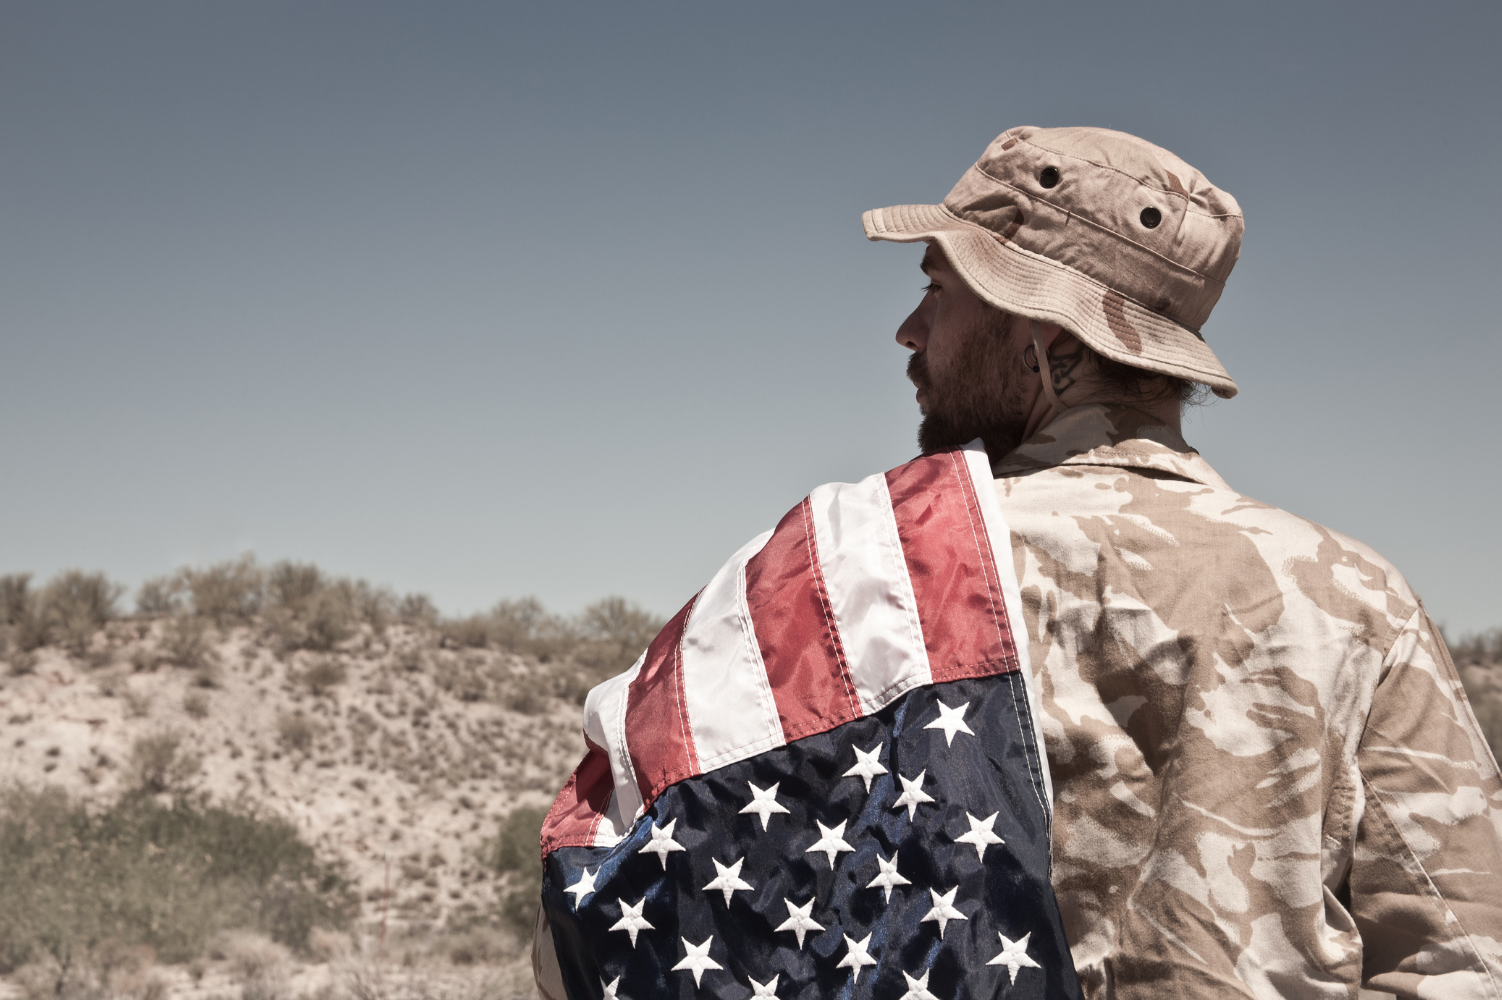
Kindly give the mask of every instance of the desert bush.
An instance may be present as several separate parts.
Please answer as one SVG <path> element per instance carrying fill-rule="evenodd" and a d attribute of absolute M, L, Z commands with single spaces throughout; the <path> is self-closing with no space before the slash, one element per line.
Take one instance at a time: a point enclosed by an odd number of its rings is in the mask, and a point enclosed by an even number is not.
<path fill-rule="evenodd" d="M 288 993 L 288 967 L 291 955 L 285 946 L 260 934 L 244 931 L 236 931 L 222 936 L 215 949 L 223 953 L 233 973 L 242 983 L 242 1000 L 282 1000 Z"/>
<path fill-rule="evenodd" d="M 344 683 L 347 678 L 347 669 L 343 661 L 332 657 L 325 657 L 317 659 L 299 674 L 299 680 L 316 696 L 321 696 L 337 685 Z"/>
<path fill-rule="evenodd" d="M 102 942 L 151 947 L 166 962 L 184 962 L 198 955 L 211 936 L 234 927 L 259 932 L 286 946 L 304 949 L 313 927 L 347 927 L 353 905 L 342 867 L 320 861 L 291 824 L 279 819 L 231 810 L 186 796 L 165 807 L 149 796 L 131 795 L 95 813 L 56 788 L 37 791 L 14 789 L 0 796 L 0 938 L 0 972 L 10 972 L 26 962 L 45 958 L 64 968 L 74 967 Z"/>
<path fill-rule="evenodd" d="M 364 580 L 353 580 L 346 578 L 340 578 L 330 583 L 330 589 L 334 592 L 353 618 L 371 626 L 379 635 L 396 615 L 397 598 L 389 588 L 375 586 Z"/>
<path fill-rule="evenodd" d="M 492 632 L 492 622 L 487 615 L 474 615 L 465 618 L 444 620 L 439 627 L 440 634 L 449 644 L 471 648 L 485 648 L 490 644 Z"/>
<path fill-rule="evenodd" d="M 1502 664 L 1502 628 L 1497 628 L 1465 637 L 1451 645 L 1452 657 L 1457 664 Z"/>
<path fill-rule="evenodd" d="M 150 693 L 136 690 L 126 685 L 122 692 L 122 698 L 126 706 L 127 714 L 133 718 L 147 718 L 151 713 L 154 699 Z"/>
<path fill-rule="evenodd" d="M 190 717 L 199 720 L 205 719 L 209 715 L 210 707 L 208 697 L 201 691 L 191 690 L 185 693 L 183 700 L 183 709 Z"/>
<path fill-rule="evenodd" d="M 264 573 L 252 554 L 247 553 L 236 559 L 223 561 L 201 569 L 183 568 L 177 572 L 183 587 L 189 592 L 193 614 L 211 619 L 220 627 L 237 622 L 249 620 L 259 612 L 263 604 Z"/>
<path fill-rule="evenodd" d="M 0 576 L 0 624 L 9 627 L 19 626 L 23 621 L 34 613 L 34 595 L 30 588 L 32 576 L 29 572 Z"/>
<path fill-rule="evenodd" d="M 150 616 L 160 616 L 177 614 L 185 608 L 185 586 L 180 574 L 156 577 L 144 581 L 137 590 L 136 609 L 138 614 Z"/>
<path fill-rule="evenodd" d="M 483 859 L 488 866 L 505 880 L 505 890 L 501 897 L 500 914 L 510 929 L 524 937 L 532 933 L 541 894 L 540 832 L 548 810 L 542 807 L 523 806 L 513 809 L 501 823 L 497 836 L 488 846 Z"/>
<path fill-rule="evenodd" d="M 59 642 L 77 653 L 86 650 L 93 636 L 115 614 L 115 605 L 124 589 L 112 582 L 102 573 L 88 573 L 78 570 L 69 570 L 55 576 L 35 598 L 32 609 L 17 628 L 18 638 L 23 648 L 32 648 L 50 642 Z"/>
<path fill-rule="evenodd" d="M 489 684 L 483 660 L 484 654 L 468 654 L 482 658 L 481 660 L 445 658 L 439 660 L 433 674 L 434 681 L 439 687 L 465 702 L 474 702 L 484 700 L 489 692 Z"/>
<path fill-rule="evenodd" d="M 318 733 L 318 725 L 301 712 L 279 716 L 277 721 L 278 743 L 290 750 L 305 754 L 310 751 Z"/>
<path fill-rule="evenodd" d="M 1494 758 L 1502 760 L 1502 697 L 1493 696 L 1474 699 L 1472 706 L 1483 735 L 1491 748 Z"/>
<path fill-rule="evenodd" d="M 558 691 L 561 678 L 535 673 L 512 674 L 508 680 L 501 700 L 503 705 L 512 711 L 527 715 L 538 714 L 546 709 L 549 697 Z"/>
<path fill-rule="evenodd" d="M 201 756 L 183 748 L 182 735 L 170 729 L 137 738 L 132 745 L 128 760 L 129 766 L 137 788 L 151 794 L 181 791 L 199 774 L 202 764 Z"/>
<path fill-rule="evenodd" d="M 212 636 L 209 630 L 209 620 L 204 617 L 183 615 L 173 618 L 165 627 L 160 648 L 161 657 L 174 665 L 190 670 L 199 668 L 213 659 Z"/>
<path fill-rule="evenodd" d="M 590 605 L 580 614 L 579 629 L 584 639 L 574 654 L 576 660 L 596 674 L 602 680 L 630 667 L 665 624 L 665 620 L 618 596 L 612 596 Z"/>
<path fill-rule="evenodd" d="M 433 627 L 437 625 L 439 618 L 438 610 L 428 595 L 417 593 L 409 593 L 401 598 L 396 607 L 396 618 L 406 624 Z"/>
<path fill-rule="evenodd" d="M 283 561 L 272 566 L 266 577 L 267 608 L 265 617 L 268 629 L 282 651 L 303 650 L 327 651 L 348 638 L 358 620 L 356 601 L 360 594 L 359 586 L 340 581 L 331 581 L 314 565 Z"/>

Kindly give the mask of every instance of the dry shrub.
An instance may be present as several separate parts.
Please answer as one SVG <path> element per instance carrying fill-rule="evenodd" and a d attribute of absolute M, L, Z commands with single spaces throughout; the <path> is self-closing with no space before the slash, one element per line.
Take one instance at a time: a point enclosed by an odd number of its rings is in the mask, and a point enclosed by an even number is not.
<path fill-rule="evenodd" d="M 544 807 L 521 806 L 512 810 L 502 822 L 496 838 L 489 844 L 483 859 L 490 868 L 503 877 L 504 889 L 501 898 L 501 914 L 506 925 L 518 935 L 524 937 L 532 933 L 541 894 L 540 833 L 547 811 Z"/>
<path fill-rule="evenodd" d="M 241 982 L 243 1000 L 280 1000 L 288 995 L 289 989 L 288 979 L 290 954 L 285 947 L 260 934 L 241 931 L 227 935 L 219 947 L 228 961 L 233 973 Z"/>
<path fill-rule="evenodd" d="M 153 617 L 179 614 L 185 608 L 185 590 L 180 574 L 152 578 L 143 582 L 137 590 L 136 607 L 138 614 Z"/>
<path fill-rule="evenodd" d="M 557 679 L 537 672 L 513 673 L 507 683 L 502 703 L 509 710 L 526 715 L 534 715 L 542 712 L 548 707 L 548 700 L 557 686 Z"/>
<path fill-rule="evenodd" d="M 202 691 L 189 691 L 185 693 L 183 700 L 183 709 L 191 717 L 198 720 L 206 718 L 209 714 L 210 707 L 208 697 Z"/>
<path fill-rule="evenodd" d="M 177 574 L 182 587 L 189 593 L 193 614 L 211 619 L 220 627 L 252 619 L 261 609 L 263 601 L 264 573 L 252 554 L 246 553 L 237 559 L 224 561 L 202 569 L 182 568 Z"/>
<path fill-rule="evenodd" d="M 439 687 L 465 702 L 477 702 L 485 699 L 489 692 L 489 681 L 483 654 L 469 654 L 480 659 L 446 657 L 439 660 L 433 674 L 434 681 Z"/>
<path fill-rule="evenodd" d="M 575 659 L 602 680 L 619 673 L 631 666 L 665 624 L 665 620 L 618 596 L 612 596 L 590 605 L 580 615 L 578 627 L 583 639 L 574 652 Z"/>
<path fill-rule="evenodd" d="M 140 737 L 133 743 L 128 760 L 130 769 L 138 789 L 154 794 L 184 790 L 201 771 L 202 756 L 182 748 L 182 735 L 173 730 L 164 730 L 153 734 Z"/>
<path fill-rule="evenodd" d="M 351 635 L 359 618 L 352 601 L 353 589 L 340 586 L 341 581 L 330 581 L 316 565 L 283 561 L 272 566 L 267 575 L 267 595 L 266 626 L 282 651 L 305 650 L 324 651 L 332 649 Z"/>
<path fill-rule="evenodd" d="M 99 961 L 100 942 L 116 942 L 123 949 L 148 947 L 166 962 L 185 962 L 199 955 L 212 935 L 228 929 L 256 930 L 291 948 L 306 948 L 312 928 L 346 926 L 353 908 L 342 867 L 321 862 L 287 821 L 210 805 L 197 797 L 181 797 L 167 807 L 149 796 L 130 795 L 102 809 L 89 809 L 59 789 L 15 790 L 0 794 L 0 954 L 0 974 L 29 962 L 46 961 L 56 972 Z"/>
<path fill-rule="evenodd" d="M 153 702 L 152 696 L 148 693 L 135 690 L 127 684 L 122 691 L 122 696 L 129 716 L 135 718 L 144 718 L 150 715 Z"/>
<path fill-rule="evenodd" d="M 417 593 L 409 593 L 401 598 L 396 607 L 396 618 L 406 624 L 424 627 L 436 627 L 439 620 L 439 612 L 428 595 Z"/>
<path fill-rule="evenodd" d="M 1466 637 L 1451 645 L 1451 652 L 1483 736 L 1490 746 L 1494 757 L 1502 757 L 1502 629 L 1494 629 Z"/>
<path fill-rule="evenodd" d="M 213 647 L 213 638 L 207 618 L 196 616 L 178 616 L 170 620 L 164 630 L 160 650 L 161 658 L 177 666 L 191 670 L 199 669 L 217 659 Z"/>
<path fill-rule="evenodd" d="M 307 950 L 310 956 L 317 960 L 325 962 L 348 958 L 354 952 L 354 943 L 349 934 L 326 928 L 314 928 L 308 937 Z"/>
<path fill-rule="evenodd" d="M 31 573 L 20 573 L 17 574 L 0 575 L 0 625 L 12 627 L 18 625 L 33 612 L 33 604 L 34 596 L 30 589 Z"/>
<path fill-rule="evenodd" d="M 30 650 L 54 641 L 77 653 L 85 653 L 95 633 L 113 617 L 122 588 L 108 579 L 104 574 L 70 570 L 55 576 L 40 593 L 31 594 L 28 574 L 5 576 L 0 597 L 11 637 L 22 650 Z"/>
<path fill-rule="evenodd" d="M 325 657 L 317 659 L 300 674 L 299 679 L 314 696 L 322 696 L 334 687 L 345 682 L 347 678 L 347 669 L 343 661 L 332 657 Z"/>
<path fill-rule="evenodd" d="M 312 748 L 318 733 L 318 724 L 300 712 L 290 714 L 279 715 L 277 722 L 278 742 L 287 749 L 306 755 Z"/>
<path fill-rule="evenodd" d="M 475 615 L 464 618 L 449 620 L 442 623 L 440 631 L 443 637 L 448 643 L 462 647 L 477 648 L 485 648 L 491 643 L 492 623 L 487 615 Z"/>

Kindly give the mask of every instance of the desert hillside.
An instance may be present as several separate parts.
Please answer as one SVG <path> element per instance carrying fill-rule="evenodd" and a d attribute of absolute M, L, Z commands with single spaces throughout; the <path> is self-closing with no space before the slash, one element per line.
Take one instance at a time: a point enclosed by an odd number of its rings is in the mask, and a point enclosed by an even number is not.
<path fill-rule="evenodd" d="M 486 615 L 443 620 L 424 597 L 395 594 L 289 562 L 265 567 L 248 558 L 149 581 L 131 599 L 99 574 L 67 573 L 39 587 L 21 574 L 0 581 L 0 997 L 163 1000 L 379 1000 L 534 996 L 526 950 L 537 892 L 536 839 L 544 808 L 583 752 L 579 705 L 589 686 L 629 665 L 662 623 L 621 599 L 606 599 L 572 620 L 548 614 L 534 601 L 502 602 Z M 1495 748 L 1502 740 L 1502 631 L 1451 644 L 1478 718 Z"/>
<path fill-rule="evenodd" d="M 0 787 L 8 789 L 0 839 L 0 895 L 36 907 L 32 916 L 0 915 L 0 966 L 12 994 L 250 996 L 264 979 L 273 995 L 409 992 L 496 996 L 532 996 L 524 946 L 536 897 L 536 836 L 542 812 L 584 751 L 578 724 L 582 694 L 598 680 L 628 665 L 661 623 L 620 600 L 605 600 L 574 621 L 548 615 L 534 602 L 502 603 L 490 614 L 446 622 L 420 597 L 397 598 L 358 582 L 330 579 L 312 567 L 244 560 L 147 583 L 138 596 L 136 613 L 118 614 L 120 590 L 98 575 L 71 574 L 38 589 L 18 575 L 0 579 L 0 718 L 3 722 Z M 323 868 L 257 878 L 311 883 L 295 919 L 272 916 L 252 878 L 220 873 L 253 897 L 245 907 L 219 893 L 195 925 L 172 930 L 170 912 L 191 909 L 134 889 L 103 923 L 78 919 L 51 940 L 37 928 L 85 905 L 19 870 L 35 865 L 41 797 L 95 815 L 147 808 L 149 823 L 203 824 L 202 815 L 255 817 L 311 847 Z M 64 869 L 87 863 L 86 852 L 49 861 Z M 151 853 L 168 834 L 144 838 L 143 851 Z M 268 834 L 246 826 L 245 844 Z M 12 842 L 30 843 L 23 859 Z"/>

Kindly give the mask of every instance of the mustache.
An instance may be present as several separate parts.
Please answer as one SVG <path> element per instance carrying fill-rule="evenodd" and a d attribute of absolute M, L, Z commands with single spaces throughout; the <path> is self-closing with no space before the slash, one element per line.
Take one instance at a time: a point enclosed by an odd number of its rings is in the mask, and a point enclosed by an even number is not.
<path fill-rule="evenodd" d="M 906 367 L 906 374 L 910 381 L 918 388 L 926 390 L 931 389 L 931 384 L 926 356 L 926 352 L 914 352 L 909 357 Z"/>

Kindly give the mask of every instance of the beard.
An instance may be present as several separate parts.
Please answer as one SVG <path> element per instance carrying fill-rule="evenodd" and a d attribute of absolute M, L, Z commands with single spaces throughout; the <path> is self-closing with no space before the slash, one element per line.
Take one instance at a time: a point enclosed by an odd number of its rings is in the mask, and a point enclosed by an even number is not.
<path fill-rule="evenodd" d="M 1005 334 L 1011 316 L 999 312 L 963 332 L 959 349 L 944 370 L 931 370 L 926 352 L 915 352 L 908 360 L 907 374 L 914 385 L 926 392 L 927 402 L 918 430 L 918 444 L 922 455 L 963 446 L 979 436 L 993 462 L 1017 448 L 1022 442 L 1026 421 L 1024 409 L 1024 375 L 1035 380 L 1037 376 L 1022 370 L 1019 359 L 1005 351 Z"/>

